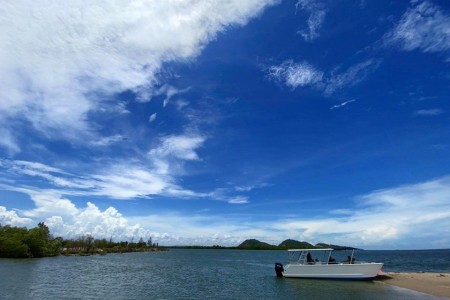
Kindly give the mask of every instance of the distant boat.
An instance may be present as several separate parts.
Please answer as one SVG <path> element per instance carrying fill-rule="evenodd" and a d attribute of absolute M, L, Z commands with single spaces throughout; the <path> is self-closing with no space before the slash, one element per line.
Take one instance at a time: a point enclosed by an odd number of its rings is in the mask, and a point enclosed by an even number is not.
<path fill-rule="evenodd" d="M 289 258 L 289 262 L 285 267 L 280 263 L 275 263 L 275 271 L 278 277 L 297 278 L 326 279 L 370 280 L 376 277 L 383 265 L 383 263 L 357 261 L 354 257 L 354 249 L 351 250 L 351 255 L 347 256 L 347 260 L 337 261 L 332 255 L 334 249 L 328 248 L 323 249 L 298 249 L 288 250 Z M 319 256 L 321 260 L 317 259 Z"/>

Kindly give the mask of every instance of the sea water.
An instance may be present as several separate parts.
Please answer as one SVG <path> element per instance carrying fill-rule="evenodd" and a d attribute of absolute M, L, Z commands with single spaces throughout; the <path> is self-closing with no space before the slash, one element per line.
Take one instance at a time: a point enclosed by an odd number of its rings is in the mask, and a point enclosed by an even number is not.
<path fill-rule="evenodd" d="M 277 278 L 274 271 L 274 262 L 287 263 L 287 251 L 215 250 L 188 250 L 176 249 L 165 252 L 155 252 L 99 255 L 84 257 L 75 256 L 17 260 L 0 259 L 0 299 L 216 299 L 390 299 L 439 299 L 428 295 L 392 286 L 376 281 L 352 281 L 316 280 Z M 359 251 L 356 256 L 358 260 L 385 262 L 383 270 L 389 272 L 403 271 L 408 272 L 428 271 L 439 272 L 450 272 L 450 250 L 429 250 L 427 251 Z"/>

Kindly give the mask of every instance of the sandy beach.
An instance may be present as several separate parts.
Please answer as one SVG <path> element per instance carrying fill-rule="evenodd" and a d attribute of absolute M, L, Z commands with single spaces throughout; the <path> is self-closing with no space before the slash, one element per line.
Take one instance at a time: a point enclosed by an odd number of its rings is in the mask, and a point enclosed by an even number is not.
<path fill-rule="evenodd" d="M 409 289 L 439 297 L 445 297 L 450 298 L 450 273 L 386 273 L 378 278 L 379 280 L 387 284 Z"/>

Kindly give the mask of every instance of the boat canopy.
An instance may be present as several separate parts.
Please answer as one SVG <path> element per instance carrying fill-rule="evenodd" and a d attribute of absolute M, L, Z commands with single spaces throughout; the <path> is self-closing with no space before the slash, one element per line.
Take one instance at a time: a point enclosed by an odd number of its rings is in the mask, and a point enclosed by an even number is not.
<path fill-rule="evenodd" d="M 330 248 L 315 248 L 311 249 L 288 249 L 289 252 L 293 252 L 306 251 L 334 251 L 334 249 Z"/>

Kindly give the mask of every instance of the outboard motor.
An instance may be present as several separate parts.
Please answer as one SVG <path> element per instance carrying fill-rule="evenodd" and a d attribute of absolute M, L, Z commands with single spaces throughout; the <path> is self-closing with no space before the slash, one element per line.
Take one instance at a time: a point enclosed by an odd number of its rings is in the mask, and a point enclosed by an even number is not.
<path fill-rule="evenodd" d="M 275 263 L 275 268 L 276 276 L 279 277 L 283 277 L 283 275 L 284 269 L 282 264 L 280 263 Z"/>

